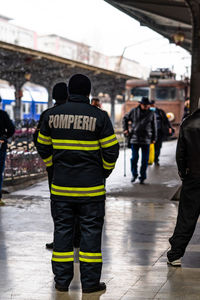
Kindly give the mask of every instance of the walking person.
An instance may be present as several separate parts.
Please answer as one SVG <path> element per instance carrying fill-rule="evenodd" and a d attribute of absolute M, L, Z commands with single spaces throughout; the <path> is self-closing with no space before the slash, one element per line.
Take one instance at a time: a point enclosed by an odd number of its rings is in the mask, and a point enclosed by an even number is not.
<path fill-rule="evenodd" d="M 182 181 L 182 187 L 180 197 L 177 220 L 173 235 L 169 240 L 171 247 L 167 254 L 168 263 L 174 266 L 181 266 L 181 259 L 185 252 L 187 246 L 193 235 L 200 212 L 200 162 L 199 158 L 200 148 L 200 109 L 199 109 L 186 118 L 181 125 L 179 135 L 176 152 L 176 159 L 179 175 Z"/>
<path fill-rule="evenodd" d="M 155 157 L 154 162 L 156 166 L 159 166 L 159 158 L 162 145 L 163 141 L 173 133 L 173 129 L 167 117 L 165 112 L 157 107 L 155 101 L 153 100 L 151 100 L 150 105 L 150 110 L 151 110 L 156 113 L 157 131 L 157 139 L 155 145 Z"/>
<path fill-rule="evenodd" d="M 109 176 L 113 169 L 119 153 L 119 145 L 117 140 L 110 120 L 107 113 L 91 105 L 90 106 L 89 96 L 91 89 L 91 83 L 88 77 L 81 74 L 76 74 L 70 78 L 68 87 L 69 93 L 69 101 L 63 105 L 54 108 L 46 114 L 38 136 L 38 150 L 42 158 L 53 162 L 54 170 L 53 179 L 51 189 L 51 200 L 52 214 L 54 221 L 54 248 L 52 258 L 52 266 L 55 277 L 55 286 L 58 291 L 68 291 L 68 289 L 73 277 L 73 263 L 74 259 L 73 242 L 73 228 L 75 219 L 75 215 L 79 215 L 81 234 L 79 255 L 82 291 L 85 293 L 100 291 L 106 289 L 106 284 L 100 281 L 102 266 L 101 239 L 104 220 L 105 208 L 105 179 Z"/>
<path fill-rule="evenodd" d="M 150 100 L 146 97 L 142 97 L 141 101 L 139 101 L 139 105 L 135 108 L 132 109 L 129 113 L 124 116 L 123 121 L 123 125 L 124 135 L 127 136 L 130 134 L 130 143 L 132 151 L 131 166 L 132 177 L 131 182 L 135 182 L 138 176 L 138 165 L 137 167 L 139 156 L 139 150 L 141 147 L 142 153 L 142 162 L 140 170 L 140 174 L 139 179 L 141 185 L 147 177 L 146 172 L 148 166 L 149 152 L 149 146 L 151 143 L 155 143 L 157 135 L 157 131 L 156 118 L 154 112 L 149 110 L 150 104 Z M 128 123 L 131 122 L 131 131 L 129 134 L 128 127 Z"/>
<path fill-rule="evenodd" d="M 6 205 L 5 204 L 5 203 L 2 199 L 2 190 L 3 178 L 3 174 L 5 166 L 6 155 L 7 147 L 7 142 L 8 138 L 12 137 L 15 131 L 15 127 L 10 119 L 8 115 L 5 111 L 1 110 L 0 111 L 0 206 Z"/>

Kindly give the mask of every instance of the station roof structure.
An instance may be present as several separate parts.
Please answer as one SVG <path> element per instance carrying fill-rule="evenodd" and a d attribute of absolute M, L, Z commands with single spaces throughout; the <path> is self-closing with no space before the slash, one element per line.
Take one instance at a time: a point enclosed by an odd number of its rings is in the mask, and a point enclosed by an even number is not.
<path fill-rule="evenodd" d="M 0 41 L 0 79 L 7 80 L 11 84 L 18 88 L 20 88 L 27 80 L 43 86 L 50 90 L 57 80 L 68 80 L 74 73 L 83 73 L 91 79 L 93 89 L 92 91 L 93 95 L 98 95 L 99 92 L 103 93 L 107 93 L 112 97 L 117 94 L 121 94 L 124 92 L 126 80 L 131 78 L 131 76 L 97 67 L 68 59 L 47 53 L 3 42 Z"/>
<path fill-rule="evenodd" d="M 184 34 L 184 40 L 181 44 L 181 47 L 191 52 L 192 44 L 192 20 L 190 10 L 187 3 L 194 1 L 192 0 L 186 0 L 188 1 L 180 0 L 122 0 L 124 1 L 116 0 L 104 0 L 116 8 L 120 10 L 130 16 L 139 21 L 142 26 L 146 26 L 150 28 L 170 40 L 169 41 L 174 43 L 174 35 L 180 32 Z"/>

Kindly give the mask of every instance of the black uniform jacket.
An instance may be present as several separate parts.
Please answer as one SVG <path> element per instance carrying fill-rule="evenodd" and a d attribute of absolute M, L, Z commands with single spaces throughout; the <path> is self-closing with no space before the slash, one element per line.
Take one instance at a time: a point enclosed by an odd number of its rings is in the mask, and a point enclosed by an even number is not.
<path fill-rule="evenodd" d="M 157 130 L 156 117 L 154 112 L 149 110 L 143 110 L 138 106 L 130 111 L 129 113 L 124 116 L 123 121 L 123 128 L 124 130 L 128 130 L 128 123 L 130 120 L 132 124 L 132 128 L 130 142 L 132 144 L 149 144 L 153 141 L 156 141 L 157 137 Z"/>
<path fill-rule="evenodd" d="M 15 128 L 7 113 L 5 111 L 1 110 L 0 111 L 0 140 L 4 140 L 5 141 L 2 145 L 2 147 L 6 147 L 7 141 L 7 139 L 11 137 L 14 133 L 15 132 Z"/>
<path fill-rule="evenodd" d="M 185 119 L 184 120 L 181 125 L 179 135 L 176 152 L 176 160 L 180 177 L 183 179 L 188 175 L 195 178 L 200 178 L 200 109 L 199 109 Z"/>
<path fill-rule="evenodd" d="M 119 145 L 114 132 L 113 127 L 107 113 L 96 107 L 89 104 L 89 98 L 78 95 L 71 95 L 69 101 L 65 104 L 54 107 L 49 112 L 45 113 L 44 119 L 42 123 L 38 137 L 37 149 L 47 166 L 53 163 L 54 168 L 54 172 L 51 190 L 51 200 L 63 200 L 77 203 L 81 202 L 101 201 L 105 199 L 105 178 L 109 176 L 113 169 L 119 153 Z"/>

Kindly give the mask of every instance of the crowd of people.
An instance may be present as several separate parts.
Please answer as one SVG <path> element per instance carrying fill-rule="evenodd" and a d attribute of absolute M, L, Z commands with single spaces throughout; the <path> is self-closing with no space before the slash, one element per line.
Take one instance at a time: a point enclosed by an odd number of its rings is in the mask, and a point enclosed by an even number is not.
<path fill-rule="evenodd" d="M 46 244 L 47 248 L 53 249 L 52 258 L 52 269 L 55 276 L 55 288 L 60 291 L 68 291 L 73 275 L 74 248 L 80 248 L 79 255 L 82 291 L 86 293 L 91 293 L 106 290 L 106 284 L 100 281 L 102 266 L 101 240 L 104 221 L 106 192 L 105 188 L 106 180 L 114 169 L 119 153 L 119 145 L 112 124 L 108 115 L 101 107 L 99 99 L 94 97 L 90 103 L 89 97 L 91 90 L 91 81 L 86 75 L 76 74 L 70 78 L 68 85 L 64 82 L 57 83 L 53 89 L 52 97 L 55 101 L 55 105 L 43 112 L 34 135 L 34 141 L 37 149 L 47 168 L 49 186 L 51 197 L 51 212 L 54 224 L 54 233 L 53 242 Z M 180 266 L 182 257 L 195 229 L 200 212 L 199 198 L 200 194 L 200 167 L 198 157 L 200 149 L 199 139 L 200 117 L 200 109 L 190 115 L 188 108 L 188 103 L 186 103 L 185 116 L 180 128 L 180 132 L 177 146 L 176 157 L 179 174 L 183 183 L 182 188 L 176 226 L 173 235 L 169 240 L 171 247 L 167 254 L 169 264 L 173 266 Z M 150 143 L 155 145 L 155 165 L 159 166 L 159 157 L 163 140 L 173 134 L 173 129 L 164 111 L 158 108 L 155 101 L 150 101 L 147 97 L 143 97 L 136 108 L 132 109 L 123 119 L 123 128 L 125 136 L 129 136 L 132 153 L 131 161 L 132 183 L 139 177 L 139 184 L 143 184 L 147 176 Z M 6 154 L 7 140 L 14 134 L 15 128 L 7 113 L 0 110 L 1 117 L 0 122 L 0 205 L 4 204 L 1 198 L 1 191 Z M 139 148 L 142 152 L 141 168 L 138 172 Z"/>

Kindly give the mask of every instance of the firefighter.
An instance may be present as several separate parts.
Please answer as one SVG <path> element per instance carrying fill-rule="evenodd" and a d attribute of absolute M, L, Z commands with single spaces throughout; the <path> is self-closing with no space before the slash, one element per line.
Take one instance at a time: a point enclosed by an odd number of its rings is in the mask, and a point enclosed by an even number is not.
<path fill-rule="evenodd" d="M 66 103 L 68 96 L 67 84 L 64 82 L 57 82 L 53 88 L 52 94 L 52 98 L 56 101 L 54 106 L 60 105 Z M 34 145 L 35 143 L 36 149 L 37 147 L 37 140 L 39 131 L 43 120 L 46 113 L 47 112 L 53 108 L 51 107 L 42 112 L 36 130 L 33 135 Z M 53 175 L 53 164 L 51 163 L 45 162 L 47 174 L 48 174 L 48 179 L 49 189 L 51 188 L 51 184 Z M 46 243 L 46 248 L 49 249 L 53 249 L 53 242 L 49 242 L 51 243 Z"/>
<path fill-rule="evenodd" d="M 73 263 L 74 259 L 73 242 L 73 227 L 76 213 L 79 217 L 81 233 L 79 257 L 82 289 L 83 293 L 89 293 L 104 290 L 106 289 L 106 284 L 100 281 L 102 266 L 101 239 L 104 219 L 106 191 L 105 190 L 105 180 L 110 174 L 114 168 L 119 152 L 119 145 L 110 120 L 107 113 L 94 106 L 90 105 L 89 96 L 91 89 L 91 83 L 88 77 L 81 74 L 75 74 L 70 78 L 68 87 L 69 95 L 69 99 L 67 103 L 54 108 L 46 114 L 38 136 L 38 150 L 44 161 L 52 162 L 54 167 L 53 179 L 51 187 L 51 202 L 52 214 L 54 221 L 54 248 L 52 258 L 52 267 L 55 278 L 55 288 L 60 291 L 67 291 L 73 277 Z"/>

